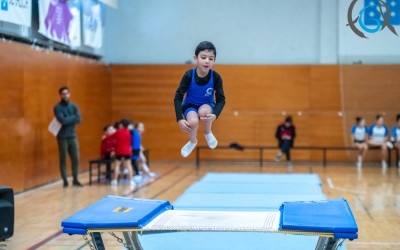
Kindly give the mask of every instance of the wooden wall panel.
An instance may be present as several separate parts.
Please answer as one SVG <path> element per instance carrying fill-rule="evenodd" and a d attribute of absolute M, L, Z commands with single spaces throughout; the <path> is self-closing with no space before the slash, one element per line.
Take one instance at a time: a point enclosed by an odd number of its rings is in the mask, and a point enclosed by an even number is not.
<path fill-rule="evenodd" d="M 16 192 L 24 190 L 56 180 L 60 179 L 58 163 L 58 150 L 55 138 L 47 131 L 47 127 L 53 116 L 53 107 L 59 100 L 58 90 L 60 86 L 67 85 L 71 88 L 71 100 L 79 105 L 83 118 L 82 122 L 78 127 L 78 136 L 80 144 L 81 162 L 81 170 L 87 169 L 87 162 L 90 158 L 97 157 L 99 153 L 99 143 L 102 133 L 101 128 L 103 124 L 111 121 L 111 90 L 109 70 L 107 66 L 93 61 L 76 57 L 70 57 L 54 52 L 41 52 L 31 49 L 30 46 L 14 43 L 2 42 L 0 48 L 0 66 L 3 73 L 0 79 L 0 147 L 0 185 L 8 185 L 13 187 Z M 68 172 L 71 167 L 68 163 Z"/>
<path fill-rule="evenodd" d="M 280 65 L 216 65 L 215 70 L 219 72 L 223 78 L 227 103 L 221 116 L 214 125 L 213 130 L 219 141 L 220 145 L 228 145 L 232 142 L 236 142 L 246 145 L 276 145 L 274 134 L 276 126 L 283 120 L 285 114 L 292 114 L 298 130 L 298 138 L 295 144 L 300 146 L 317 145 L 330 145 L 334 146 L 343 145 L 342 127 L 342 118 L 337 115 L 341 108 L 341 102 L 338 66 Z M 113 118 L 115 120 L 125 117 L 138 121 L 143 121 L 147 127 L 147 131 L 144 137 L 144 145 L 150 148 L 153 159 L 160 160 L 183 160 L 180 156 L 180 148 L 189 138 L 180 132 L 176 123 L 173 104 L 175 91 L 184 72 L 193 65 L 113 65 L 111 69 Z M 206 151 L 203 157 L 222 158 L 244 158 L 258 156 L 254 153 L 211 151 Z M 296 159 L 308 160 L 322 158 L 320 153 L 304 151 L 293 152 Z M 275 152 L 269 152 L 266 156 L 267 160 L 272 158 Z M 204 138 L 200 136 L 200 145 L 206 145 Z M 189 160 L 194 160 L 194 154 L 189 156 Z M 348 157 L 339 153 L 336 157 Z"/>

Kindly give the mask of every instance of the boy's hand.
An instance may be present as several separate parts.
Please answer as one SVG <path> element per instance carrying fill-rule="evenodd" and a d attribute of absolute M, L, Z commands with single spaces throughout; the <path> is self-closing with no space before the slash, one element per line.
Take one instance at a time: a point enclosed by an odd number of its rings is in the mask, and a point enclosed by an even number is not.
<path fill-rule="evenodd" d="M 209 114 L 207 115 L 199 118 L 202 120 L 206 120 L 213 121 L 217 119 L 215 118 L 217 118 L 215 114 Z"/>
<path fill-rule="evenodd" d="M 189 133 L 193 130 L 192 129 L 189 124 L 189 122 L 184 119 L 182 119 L 178 121 L 178 124 L 180 128 L 182 131 L 183 132 Z"/>

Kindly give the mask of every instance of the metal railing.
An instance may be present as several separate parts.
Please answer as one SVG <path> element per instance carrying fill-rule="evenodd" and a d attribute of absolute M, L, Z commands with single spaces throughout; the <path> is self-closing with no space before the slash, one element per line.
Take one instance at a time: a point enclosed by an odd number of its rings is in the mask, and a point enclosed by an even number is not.
<path fill-rule="evenodd" d="M 354 147 L 317 146 L 299 146 L 291 148 L 291 150 L 314 150 L 321 151 L 322 155 L 322 164 L 324 168 L 327 166 L 327 151 L 358 151 L 358 149 Z M 264 164 L 264 151 L 269 150 L 276 150 L 280 149 L 276 146 L 243 146 L 243 151 L 252 150 L 259 150 L 259 157 L 258 159 L 259 165 L 261 168 Z M 232 150 L 239 151 L 233 147 L 229 146 L 219 146 L 215 149 L 211 149 L 207 146 L 198 146 L 196 150 L 196 169 L 198 170 L 202 161 L 201 156 L 201 150 Z M 388 166 L 391 166 L 392 155 L 392 151 L 396 151 L 396 166 L 399 161 L 399 155 L 397 149 L 388 149 Z M 373 147 L 367 150 L 380 150 L 382 149 Z"/>

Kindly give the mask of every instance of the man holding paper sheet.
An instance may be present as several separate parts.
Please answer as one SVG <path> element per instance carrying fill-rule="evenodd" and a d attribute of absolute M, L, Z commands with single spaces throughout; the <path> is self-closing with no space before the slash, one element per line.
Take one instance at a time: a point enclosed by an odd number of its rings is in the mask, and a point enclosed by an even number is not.
<path fill-rule="evenodd" d="M 64 182 L 63 186 L 68 187 L 67 173 L 66 168 L 66 158 L 68 153 L 70 157 L 72 165 L 73 185 L 75 186 L 82 187 L 82 184 L 78 181 L 79 163 L 79 146 L 75 130 L 75 126 L 80 123 L 81 119 L 80 113 L 78 107 L 74 104 L 70 102 L 70 93 L 68 87 L 61 87 L 59 90 L 59 94 L 61 98 L 60 102 L 54 106 L 54 113 L 55 117 L 62 126 L 57 135 L 57 139 L 59 150 L 59 160 L 61 176 Z"/>

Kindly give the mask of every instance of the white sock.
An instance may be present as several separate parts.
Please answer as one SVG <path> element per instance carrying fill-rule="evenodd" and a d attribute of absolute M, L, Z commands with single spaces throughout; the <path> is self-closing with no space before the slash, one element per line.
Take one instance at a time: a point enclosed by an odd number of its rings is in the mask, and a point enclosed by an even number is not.
<path fill-rule="evenodd" d="M 188 143 L 183 146 L 181 150 L 181 154 L 183 157 L 187 157 L 193 150 L 197 144 L 198 143 L 194 143 L 190 141 Z"/>
<path fill-rule="evenodd" d="M 383 168 L 387 168 L 387 164 L 385 160 L 382 160 L 382 166 Z"/>
<path fill-rule="evenodd" d="M 205 138 L 209 147 L 212 149 L 216 148 L 218 143 L 217 139 L 215 137 L 212 133 L 213 132 L 209 132 L 211 133 L 205 134 Z"/>

